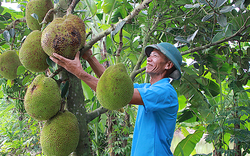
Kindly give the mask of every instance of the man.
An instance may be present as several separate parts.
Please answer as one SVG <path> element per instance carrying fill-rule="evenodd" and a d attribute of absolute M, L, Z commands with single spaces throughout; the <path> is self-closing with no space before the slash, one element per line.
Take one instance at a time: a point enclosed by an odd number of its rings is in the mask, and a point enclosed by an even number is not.
<path fill-rule="evenodd" d="M 134 93 L 130 104 L 139 105 L 138 110 L 134 132 L 132 145 L 131 156 L 164 156 L 173 155 L 170 148 L 175 128 L 178 108 L 178 102 L 177 93 L 170 83 L 169 77 L 173 79 L 179 79 L 181 76 L 181 72 L 180 68 L 182 61 L 182 57 L 179 51 L 171 44 L 164 42 L 156 45 L 150 45 L 145 48 L 145 53 L 147 56 L 147 60 L 146 73 L 148 73 L 150 77 L 150 83 L 138 84 L 134 84 Z M 54 62 L 63 67 L 83 81 L 95 91 L 98 81 L 98 79 L 85 72 L 82 68 L 79 58 L 79 51 L 74 60 L 67 59 L 55 53 L 54 52 L 54 57 L 50 57 Z M 106 69 L 99 63 L 95 57 L 91 57 L 91 53 L 88 52 L 82 57 L 87 60 L 95 73 L 96 73 L 99 78 Z"/>

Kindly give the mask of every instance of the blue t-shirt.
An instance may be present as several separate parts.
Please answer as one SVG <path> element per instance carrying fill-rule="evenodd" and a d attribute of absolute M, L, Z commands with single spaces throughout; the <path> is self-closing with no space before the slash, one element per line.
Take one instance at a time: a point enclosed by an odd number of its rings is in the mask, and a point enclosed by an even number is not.
<path fill-rule="evenodd" d="M 171 144 L 173 136 L 175 129 L 178 107 L 178 101 L 177 94 L 173 86 L 169 83 L 170 79 L 169 78 L 165 78 L 157 82 L 152 85 L 150 83 L 138 84 L 134 84 L 134 88 L 138 89 L 139 92 L 144 103 L 144 105 L 139 105 L 136 120 L 133 137 L 132 145 L 131 156 L 166 156 L 173 155 L 170 149 Z"/>

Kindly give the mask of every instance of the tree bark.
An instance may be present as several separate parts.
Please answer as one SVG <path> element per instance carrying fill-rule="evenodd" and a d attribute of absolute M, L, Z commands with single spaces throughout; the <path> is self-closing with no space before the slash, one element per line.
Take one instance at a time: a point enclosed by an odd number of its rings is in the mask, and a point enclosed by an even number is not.
<path fill-rule="evenodd" d="M 81 156 L 87 156 L 91 155 L 89 140 L 88 133 L 88 126 L 86 120 L 86 110 L 84 104 L 84 97 L 81 82 L 82 81 L 75 76 L 70 73 L 68 73 L 68 76 L 70 83 L 69 89 L 69 93 L 67 99 L 67 106 L 68 110 L 74 114 L 77 118 L 79 123 L 80 137 L 78 145 L 76 150 L 74 153 L 74 155 Z"/>

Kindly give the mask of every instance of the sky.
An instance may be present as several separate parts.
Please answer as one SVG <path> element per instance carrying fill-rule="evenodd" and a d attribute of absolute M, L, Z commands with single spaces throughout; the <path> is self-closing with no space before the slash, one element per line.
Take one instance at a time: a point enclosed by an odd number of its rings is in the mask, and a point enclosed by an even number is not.
<path fill-rule="evenodd" d="M 18 7 L 18 3 L 2 2 L 1 1 L 1 5 L 7 8 L 11 8 L 17 11 L 21 11 Z"/>

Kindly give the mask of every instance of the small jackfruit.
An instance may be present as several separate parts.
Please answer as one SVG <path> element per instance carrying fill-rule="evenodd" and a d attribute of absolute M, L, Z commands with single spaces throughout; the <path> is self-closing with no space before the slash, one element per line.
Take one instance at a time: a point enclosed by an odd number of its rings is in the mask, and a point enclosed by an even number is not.
<path fill-rule="evenodd" d="M 24 99 L 24 103 L 25 109 L 29 115 L 35 119 L 40 121 L 43 120 L 47 120 L 57 114 L 57 113 L 60 109 L 61 105 L 61 101 L 60 90 L 55 80 L 46 76 L 41 74 L 41 75 L 36 76 L 35 78 L 27 90 Z"/>
<path fill-rule="evenodd" d="M 70 15 L 66 16 L 66 15 L 62 18 L 56 18 L 43 30 L 41 40 L 41 45 L 47 55 L 52 56 L 52 53 L 57 53 L 67 58 L 72 59 L 74 58 L 76 54 L 85 43 L 85 27 L 84 23 L 78 16 L 74 15 Z"/>
<path fill-rule="evenodd" d="M 48 56 L 44 51 L 41 46 L 41 36 L 42 32 L 38 30 L 34 30 L 29 34 L 22 45 L 20 50 L 19 51 L 19 57 L 21 62 L 25 68 L 31 71 L 36 72 L 42 72 L 46 70 L 49 66 L 46 61 L 46 60 Z"/>
<path fill-rule="evenodd" d="M 4 78 L 12 80 L 16 78 L 17 78 L 17 69 L 21 64 L 20 59 L 19 61 L 19 56 L 17 54 L 15 50 L 9 50 L 0 55 L 0 73 Z"/>
<path fill-rule="evenodd" d="M 79 137 L 80 133 L 78 125 L 78 121 L 75 115 L 72 113 L 68 111 L 63 111 L 65 112 L 60 112 L 54 117 L 47 121 L 42 129 L 40 138 L 42 150 L 45 155 L 50 156 L 67 156 L 75 150 L 77 146 L 79 141 Z"/>
<path fill-rule="evenodd" d="M 131 101 L 134 91 L 133 83 L 127 72 L 125 67 L 123 63 L 118 63 L 118 64 L 108 67 L 102 75 L 99 80 L 97 84 L 96 92 L 97 94 L 97 98 L 102 106 L 107 109 L 112 110 L 118 110 L 125 106 Z"/>
<path fill-rule="evenodd" d="M 32 0 L 28 2 L 26 6 L 26 11 L 25 15 L 26 19 L 26 22 L 28 26 L 31 30 L 41 30 L 42 25 L 40 24 L 44 18 L 46 14 L 49 10 L 53 8 L 53 4 L 51 0 Z M 47 20 L 47 22 L 51 22 L 53 19 L 53 14 L 51 14 Z M 38 20 L 35 18 L 34 17 L 35 15 L 33 14 L 36 14 L 38 18 Z"/>

